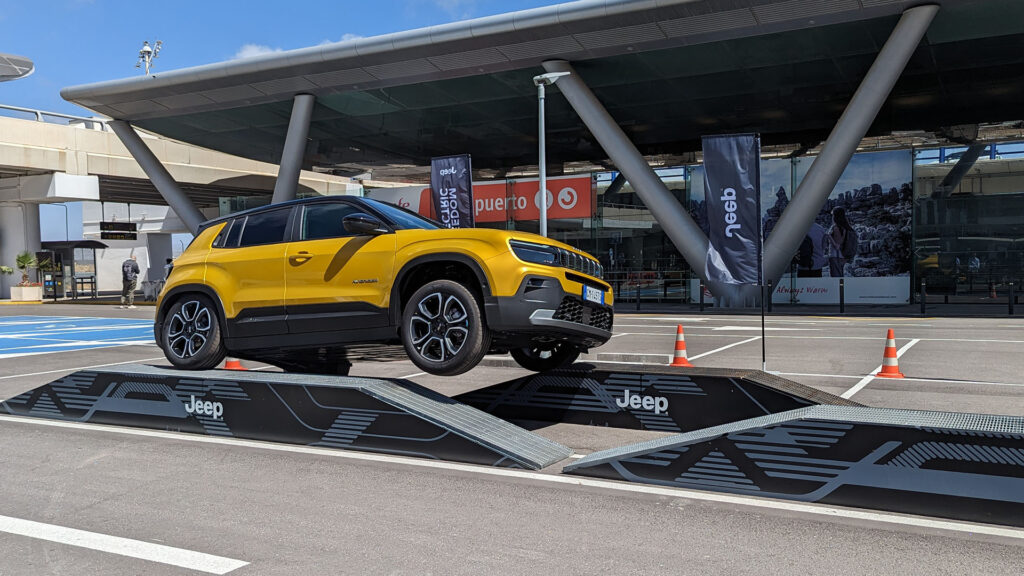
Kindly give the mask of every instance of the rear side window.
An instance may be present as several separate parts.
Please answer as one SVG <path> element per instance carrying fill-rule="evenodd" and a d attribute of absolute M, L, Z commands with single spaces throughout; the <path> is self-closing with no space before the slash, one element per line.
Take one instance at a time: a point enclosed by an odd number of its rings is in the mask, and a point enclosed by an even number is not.
<path fill-rule="evenodd" d="M 291 209 L 285 208 L 256 214 L 252 214 L 248 216 L 243 227 L 239 244 L 240 247 L 277 243 L 285 241 L 285 234 Z M 228 238 L 234 235 L 234 228 Z"/>
<path fill-rule="evenodd" d="M 345 230 L 343 224 L 344 217 L 360 211 L 348 203 L 319 203 L 305 206 L 300 234 L 300 240 L 310 240 L 353 236 Z"/>
<path fill-rule="evenodd" d="M 229 224 L 230 228 L 227 238 L 223 245 L 225 247 L 237 247 L 239 239 L 245 223 L 245 217 L 235 219 Z"/>

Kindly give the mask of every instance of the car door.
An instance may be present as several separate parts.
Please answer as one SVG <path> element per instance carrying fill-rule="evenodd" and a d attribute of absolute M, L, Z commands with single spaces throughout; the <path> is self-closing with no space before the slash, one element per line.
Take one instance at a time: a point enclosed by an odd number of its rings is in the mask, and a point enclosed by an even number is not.
<path fill-rule="evenodd" d="M 222 245 L 214 248 L 207 260 L 206 284 L 214 288 L 224 305 L 228 337 L 237 338 L 282 334 L 287 332 L 284 307 L 287 234 L 292 208 L 287 207 L 235 218 L 229 224 L 230 228 Z"/>
<path fill-rule="evenodd" d="M 287 248 L 286 280 L 286 303 L 289 332 L 296 333 L 353 331 L 388 326 L 388 303 L 392 280 L 396 242 L 394 233 L 375 235 L 352 235 L 344 229 L 343 220 L 346 216 L 366 212 L 360 206 L 345 201 L 305 203 L 296 217 L 296 231 Z"/>

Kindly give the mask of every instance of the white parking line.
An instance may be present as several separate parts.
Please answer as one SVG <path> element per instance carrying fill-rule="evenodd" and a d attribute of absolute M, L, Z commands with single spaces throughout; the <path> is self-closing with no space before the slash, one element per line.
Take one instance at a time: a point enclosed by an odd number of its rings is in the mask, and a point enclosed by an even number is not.
<path fill-rule="evenodd" d="M 728 345 L 699 354 L 687 358 L 690 360 L 694 360 L 719 352 L 739 345 L 758 340 L 762 337 L 756 336 L 742 341 L 732 343 Z"/>
<path fill-rule="evenodd" d="M 5 516 L 0 516 L 0 531 L 12 534 L 94 550 L 220 575 L 226 574 L 249 564 L 244 561 L 178 548 L 115 536 Z"/>
<path fill-rule="evenodd" d="M 402 379 L 408 379 L 428 374 L 425 372 L 419 372 L 408 375 L 399 377 Z"/>
<path fill-rule="evenodd" d="M 881 364 L 872 371 L 856 384 L 841 395 L 841 398 L 848 399 L 858 392 L 874 379 L 876 374 L 883 368 Z M 920 341 L 920 339 L 912 339 L 910 341 L 897 351 L 897 358 L 901 357 L 906 351 Z"/>
<path fill-rule="evenodd" d="M 578 486 L 712 502 L 766 509 L 782 510 L 832 518 L 841 518 L 901 526 L 910 526 L 973 535 L 995 536 L 1024 541 L 1024 529 L 913 516 L 764 498 L 646 485 L 632 484 L 578 477 L 421 459 L 370 453 L 205 436 L 159 431 L 0 415 L 0 422 L 44 426 L 209 444 L 214 444 L 255 449 L 403 465 L 422 468 L 451 470 L 488 476 L 517 478 L 573 486 Z"/>
<path fill-rule="evenodd" d="M 96 365 L 65 368 L 39 372 L 0 376 L 0 380 L 35 376 L 58 373 L 71 373 L 77 371 L 82 370 L 128 364 L 165 359 L 164 355 L 157 357 L 141 359 Z"/>

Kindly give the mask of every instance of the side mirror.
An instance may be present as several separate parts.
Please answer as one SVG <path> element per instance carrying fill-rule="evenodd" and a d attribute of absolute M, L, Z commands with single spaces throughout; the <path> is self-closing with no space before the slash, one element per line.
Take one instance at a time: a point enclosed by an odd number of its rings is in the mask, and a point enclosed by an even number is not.
<path fill-rule="evenodd" d="M 388 233 L 390 230 L 377 218 L 365 213 L 354 213 L 343 218 L 343 226 L 346 231 L 352 234 L 359 235 L 378 235 Z"/>

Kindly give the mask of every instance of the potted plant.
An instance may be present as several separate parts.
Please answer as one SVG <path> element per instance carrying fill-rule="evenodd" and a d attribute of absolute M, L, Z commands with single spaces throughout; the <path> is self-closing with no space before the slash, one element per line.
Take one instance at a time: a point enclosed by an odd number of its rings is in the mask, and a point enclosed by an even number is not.
<path fill-rule="evenodd" d="M 38 263 L 37 258 L 30 252 L 26 251 L 17 255 L 15 265 L 22 275 L 21 281 L 18 285 L 11 288 L 11 299 L 17 301 L 42 301 L 42 285 L 37 282 L 34 283 L 29 281 L 29 270 L 37 267 Z"/>

